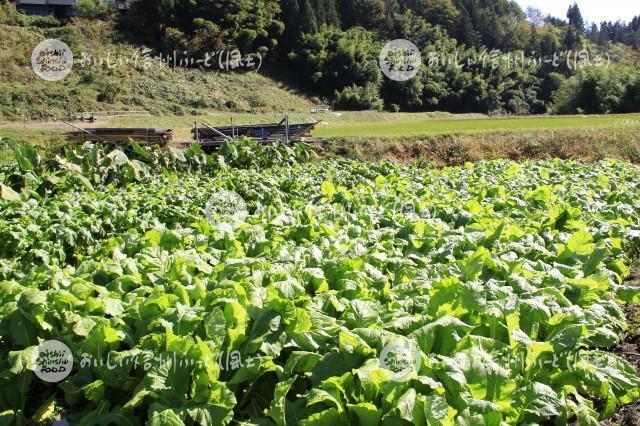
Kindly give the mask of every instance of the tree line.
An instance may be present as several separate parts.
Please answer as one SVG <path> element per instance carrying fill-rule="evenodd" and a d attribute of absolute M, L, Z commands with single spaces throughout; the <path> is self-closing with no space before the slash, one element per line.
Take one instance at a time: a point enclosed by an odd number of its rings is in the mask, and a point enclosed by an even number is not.
<path fill-rule="evenodd" d="M 628 22 L 604 22 L 598 25 L 586 23 L 577 4 L 570 5 L 565 19 L 551 17 L 536 9 L 522 10 L 516 2 L 507 0 L 140 0 L 134 0 L 127 14 L 118 16 L 120 30 L 139 41 L 163 51 L 175 51 L 200 56 L 215 50 L 236 47 L 244 53 L 259 53 L 264 57 L 267 71 L 321 99 L 326 99 L 338 108 L 365 108 L 410 111 L 429 111 L 474 112 L 506 114 L 536 114 L 548 112 L 606 112 L 640 111 L 638 92 L 640 78 L 637 63 L 640 34 L 640 17 L 634 17 Z M 399 38 L 411 40 L 421 51 L 423 64 L 415 78 L 398 83 L 383 76 L 377 59 L 385 42 Z M 90 5 L 100 5 L 102 0 L 81 0 L 85 15 L 96 17 Z M 593 58 L 607 59 L 591 64 Z"/>

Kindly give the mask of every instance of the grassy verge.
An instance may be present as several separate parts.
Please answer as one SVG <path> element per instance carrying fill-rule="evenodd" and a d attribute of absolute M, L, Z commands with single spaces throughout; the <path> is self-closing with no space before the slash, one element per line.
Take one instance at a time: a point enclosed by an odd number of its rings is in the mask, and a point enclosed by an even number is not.
<path fill-rule="evenodd" d="M 402 162 L 417 161 L 436 166 L 456 165 L 471 161 L 504 158 L 516 160 L 546 158 L 575 158 L 593 161 L 605 158 L 614 158 L 636 163 L 640 162 L 640 114 L 580 117 L 576 116 L 525 118 L 490 118 L 474 115 L 453 115 L 445 113 L 398 114 L 369 112 L 327 113 L 312 115 L 300 112 L 290 114 L 290 121 L 321 120 L 313 136 L 320 137 L 329 129 L 344 129 L 344 135 L 326 138 L 327 143 L 317 145 L 321 154 L 327 157 L 345 157 L 367 161 L 387 158 Z M 206 109 L 195 115 L 167 115 L 148 117 L 123 117 L 100 120 L 94 124 L 81 124 L 88 127 L 161 127 L 173 129 L 175 142 L 191 140 L 190 131 L 196 121 L 217 125 L 241 124 L 279 121 L 283 114 L 278 112 L 255 114 L 230 112 Z M 63 142 L 63 133 L 72 129 L 59 122 L 12 121 L 0 123 L 0 136 L 15 143 L 31 143 L 35 141 L 44 146 L 57 146 Z M 375 123 L 375 128 L 387 126 L 387 132 L 378 137 L 371 129 Z M 417 126 L 428 129 L 432 134 L 411 133 Z M 353 136 L 350 129 L 359 128 L 363 131 L 361 136 Z"/>
<path fill-rule="evenodd" d="M 315 129 L 314 136 L 321 138 L 389 138 L 426 137 L 447 134 L 472 134 L 513 133 L 537 131 L 550 131 L 574 129 L 640 129 L 640 114 L 573 116 L 547 116 L 525 117 L 494 118 L 478 115 L 455 115 L 435 116 L 428 113 L 406 114 L 374 113 L 363 114 L 355 113 L 347 113 L 342 115 L 323 117 L 324 122 Z"/>
<path fill-rule="evenodd" d="M 321 154 L 327 157 L 344 157 L 368 161 L 386 158 L 401 162 L 420 161 L 426 165 L 437 166 L 459 165 L 469 162 L 499 158 L 516 160 L 557 158 L 566 159 L 581 159 L 594 162 L 608 157 L 636 163 L 640 162 L 640 137 L 635 129 L 621 129 L 613 131 L 609 129 L 572 129 L 559 131 L 541 131 L 517 133 L 491 133 L 451 135 L 440 135 L 428 137 L 380 138 L 334 138 L 319 147 Z"/>

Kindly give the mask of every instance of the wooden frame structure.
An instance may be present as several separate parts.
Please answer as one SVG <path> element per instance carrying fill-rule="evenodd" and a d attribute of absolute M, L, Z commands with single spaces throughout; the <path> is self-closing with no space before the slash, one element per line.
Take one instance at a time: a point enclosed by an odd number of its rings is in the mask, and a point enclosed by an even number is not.
<path fill-rule="evenodd" d="M 311 136 L 310 132 L 317 125 L 318 121 L 310 122 L 290 123 L 288 114 L 278 123 L 255 124 L 241 125 L 236 125 L 232 122 L 230 126 L 219 126 L 215 127 L 203 122 L 200 127 L 196 125 L 191 132 L 196 143 L 204 147 L 218 147 L 225 143 L 241 138 L 248 138 L 260 143 L 273 143 L 277 141 L 281 141 L 285 143 L 292 143 L 301 142 Z"/>
<path fill-rule="evenodd" d="M 63 122 L 66 124 L 78 130 L 74 132 L 69 132 L 65 134 L 66 140 L 79 143 L 90 142 L 118 144 L 126 143 L 131 140 L 144 145 L 165 145 L 173 140 L 173 133 L 171 129 L 141 128 L 83 128 L 67 122 Z"/>

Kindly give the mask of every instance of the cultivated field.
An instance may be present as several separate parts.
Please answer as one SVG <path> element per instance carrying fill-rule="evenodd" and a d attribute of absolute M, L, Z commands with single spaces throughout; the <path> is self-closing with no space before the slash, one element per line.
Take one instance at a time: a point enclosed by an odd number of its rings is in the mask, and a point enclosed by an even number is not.
<path fill-rule="evenodd" d="M 12 165 L 1 167 L 0 266 L 0 418 L 4 424 L 46 423 L 61 417 L 75 425 L 111 424 L 200 425 L 248 424 L 274 425 L 454 425 L 597 424 L 640 397 L 640 380 L 633 365 L 613 353 L 628 325 L 621 306 L 640 300 L 640 289 L 624 281 L 640 248 L 640 174 L 637 166 L 609 160 L 592 164 L 561 160 L 534 162 L 492 161 L 439 170 L 383 162 L 311 161 L 306 147 L 259 146 L 243 141 L 209 157 L 194 149 L 183 152 L 151 152 L 134 145 L 129 154 L 87 147 L 54 159 L 23 145 Z M 53 340 L 65 343 L 76 362 L 60 383 L 45 383 L 33 373 L 42 374 L 40 342 Z"/>

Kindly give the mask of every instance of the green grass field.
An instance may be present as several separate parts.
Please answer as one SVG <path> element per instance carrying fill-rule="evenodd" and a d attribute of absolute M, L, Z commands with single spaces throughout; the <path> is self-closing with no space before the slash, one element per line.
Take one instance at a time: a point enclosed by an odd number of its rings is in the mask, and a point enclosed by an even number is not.
<path fill-rule="evenodd" d="M 294 113 L 289 115 L 291 122 L 320 120 L 313 133 L 314 138 L 329 139 L 351 139 L 378 138 L 398 139 L 460 134 L 465 135 L 474 134 L 539 132 L 577 130 L 626 131 L 640 129 L 640 114 L 587 116 L 555 116 L 492 118 L 478 114 L 417 113 L 353 112 L 310 114 Z M 284 115 L 276 113 L 258 114 L 250 114 L 204 111 L 198 115 L 107 118 L 92 124 L 78 124 L 87 127 L 152 127 L 173 129 L 175 141 L 186 141 L 191 137 L 190 130 L 195 123 L 205 122 L 212 125 L 221 125 L 278 122 Z M 60 140 L 64 132 L 72 129 L 59 122 L 44 123 L 32 122 L 10 122 L 0 123 L 0 136 L 20 142 L 37 139 L 42 140 Z"/>
<path fill-rule="evenodd" d="M 346 113 L 339 116 L 325 117 L 329 114 L 323 114 L 323 122 L 319 124 L 314 132 L 314 136 L 320 138 L 362 138 L 373 137 L 396 138 L 443 135 L 489 133 L 514 133 L 534 131 L 549 131 L 575 129 L 596 129 L 627 130 L 636 128 L 640 129 L 640 114 L 589 116 L 553 116 L 498 118 L 491 118 L 479 115 L 467 115 L 461 116 L 453 115 L 435 116 L 430 113 L 402 114 L 380 113 Z"/>

